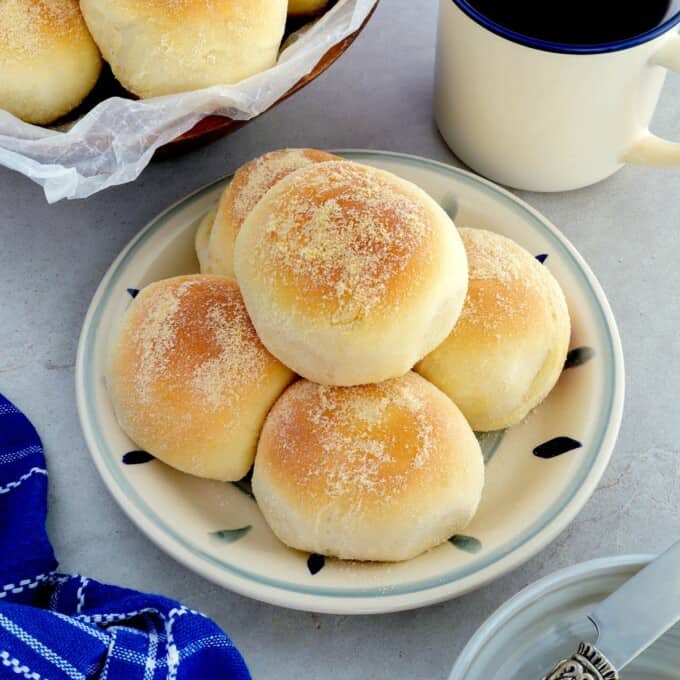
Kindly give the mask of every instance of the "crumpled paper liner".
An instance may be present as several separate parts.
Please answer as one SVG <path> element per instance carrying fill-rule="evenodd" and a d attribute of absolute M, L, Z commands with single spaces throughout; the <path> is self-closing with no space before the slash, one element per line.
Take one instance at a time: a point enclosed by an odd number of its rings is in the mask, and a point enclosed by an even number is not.
<path fill-rule="evenodd" d="M 67 130 L 61 131 L 27 124 L 0 109 L 0 164 L 22 173 L 43 187 L 47 201 L 52 203 L 65 198 L 85 198 L 108 187 L 129 182 L 137 178 L 150 161 L 156 149 L 189 130 L 201 119 L 214 113 L 239 120 L 248 120 L 267 110 L 306 74 L 310 72 L 329 49 L 359 29 L 377 0 L 340 0 L 333 8 L 287 43 L 274 67 L 233 85 L 220 85 L 196 91 L 137 101 L 114 96 L 101 102 Z"/>

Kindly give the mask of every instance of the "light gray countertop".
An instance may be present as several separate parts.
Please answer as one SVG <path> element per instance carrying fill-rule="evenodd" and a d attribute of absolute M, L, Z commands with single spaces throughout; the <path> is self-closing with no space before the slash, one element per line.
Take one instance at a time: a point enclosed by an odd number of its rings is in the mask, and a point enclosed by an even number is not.
<path fill-rule="evenodd" d="M 530 582 L 561 567 L 590 558 L 614 554 L 660 551 L 680 536 L 680 430 L 678 387 L 680 380 L 680 171 L 629 167 L 596 186 L 562 195 L 521 194 L 561 229 L 587 259 L 607 293 L 620 328 L 626 360 L 627 388 L 624 422 L 612 462 L 596 493 L 568 530 L 529 563 L 491 585 L 455 601 L 406 613 L 367 617 L 325 616 L 289 611 L 249 600 L 216 587 L 168 558 L 132 525 L 105 489 L 86 450 L 77 417 L 74 392 L 74 364 L 79 331 L 92 294 L 110 263 L 132 236 L 157 213 L 191 191 L 267 150 L 286 146 L 353 147 L 403 151 L 455 164 L 455 159 L 439 137 L 432 120 L 432 83 L 437 3 L 408 0 L 383 0 L 371 24 L 353 47 L 327 74 L 272 112 L 224 140 L 175 160 L 153 163 L 136 183 L 106 191 L 88 200 L 47 205 L 39 188 L 19 175 L 0 168 L 0 390 L 28 414 L 44 440 L 50 473 L 50 511 L 48 529 L 63 571 L 83 573 L 103 581 L 166 594 L 210 615 L 233 637 L 257 678 L 444 679 L 470 635 L 495 608 Z M 671 138 L 680 139 L 680 79 L 670 76 L 653 129 Z"/>

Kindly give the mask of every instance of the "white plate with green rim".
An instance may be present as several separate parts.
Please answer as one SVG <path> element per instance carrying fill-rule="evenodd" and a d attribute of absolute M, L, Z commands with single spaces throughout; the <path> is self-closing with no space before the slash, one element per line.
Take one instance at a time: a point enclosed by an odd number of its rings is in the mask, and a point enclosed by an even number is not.
<path fill-rule="evenodd" d="M 397 564 L 366 564 L 328 559 L 288 549 L 270 532 L 246 486 L 201 480 L 175 471 L 139 451 L 118 426 L 105 388 L 104 375 L 108 345 L 134 292 L 157 279 L 199 271 L 192 241 L 200 218 L 212 208 L 230 178 L 222 178 L 170 207 L 142 230 L 115 260 L 93 297 L 80 338 L 76 370 L 78 408 L 85 438 L 101 476 L 125 512 L 154 542 L 184 565 L 226 588 L 269 603 L 303 610 L 349 614 L 386 612 L 414 608 L 452 598 L 487 583 L 523 563 L 554 539 L 572 520 L 596 488 L 611 455 L 620 425 L 624 395 L 624 370 L 620 338 L 607 299 L 590 269 L 565 237 L 539 213 L 503 189 L 468 172 L 436 162 L 405 155 L 366 151 L 345 151 L 344 157 L 393 172 L 419 185 L 452 213 L 458 226 L 483 227 L 510 236 L 544 262 L 564 288 L 574 327 L 568 366 L 548 399 L 521 424 L 507 431 L 482 436 L 487 465 L 487 480 L 480 510 L 463 535 L 451 537 L 450 541 L 411 561 Z"/>

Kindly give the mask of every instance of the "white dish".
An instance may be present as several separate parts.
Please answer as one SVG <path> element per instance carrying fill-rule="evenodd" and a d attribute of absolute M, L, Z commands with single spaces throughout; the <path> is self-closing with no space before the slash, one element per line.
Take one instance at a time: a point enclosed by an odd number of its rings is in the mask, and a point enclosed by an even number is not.
<path fill-rule="evenodd" d="M 603 600 L 650 561 L 651 556 L 638 555 L 606 558 L 575 565 L 544 578 L 525 589 L 502 606 L 486 621 L 466 646 L 451 673 L 449 680 L 538 680 L 560 660 L 573 654 L 581 640 L 594 642 L 593 627 L 585 621 L 585 616 L 597 602 Z M 622 676 L 626 680 L 676 680 L 680 664 L 680 626 L 676 626 L 653 645 L 623 671 Z"/>
<path fill-rule="evenodd" d="M 546 263 L 565 290 L 573 323 L 572 348 L 589 348 L 573 355 L 578 365 L 566 370 L 552 394 L 524 423 L 504 433 L 492 433 L 482 437 L 487 463 L 487 483 L 479 513 L 461 536 L 409 562 L 397 564 L 364 564 L 325 560 L 286 548 L 269 531 L 253 499 L 235 486 L 186 476 L 154 460 L 143 465 L 123 465 L 122 457 L 136 448 L 117 425 L 104 383 L 105 363 L 109 341 L 131 299 L 129 292 L 165 277 L 199 271 L 192 244 L 197 222 L 213 205 L 229 179 L 221 179 L 174 205 L 146 226 L 121 253 L 101 282 L 86 316 L 79 345 L 76 373 L 78 407 L 84 435 L 103 480 L 126 513 L 154 542 L 186 566 L 225 587 L 266 602 L 298 609 L 348 614 L 385 612 L 413 608 L 458 596 L 519 566 L 555 538 L 571 521 L 595 489 L 611 455 L 621 421 L 624 393 L 624 370 L 620 340 L 609 305 L 595 277 L 571 244 L 540 214 L 508 192 L 468 172 L 431 161 L 403 155 L 363 151 L 347 151 L 345 157 L 394 172 L 418 184 L 456 216 L 457 225 L 489 228 L 508 235 L 536 255 L 547 255 Z M 557 437 L 569 437 L 583 445 L 551 458 L 538 458 L 533 452 L 536 447 Z"/>

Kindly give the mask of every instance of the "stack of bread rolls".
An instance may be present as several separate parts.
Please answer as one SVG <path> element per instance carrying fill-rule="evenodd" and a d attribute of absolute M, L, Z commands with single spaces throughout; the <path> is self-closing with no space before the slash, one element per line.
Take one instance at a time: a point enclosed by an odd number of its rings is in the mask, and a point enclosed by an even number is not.
<path fill-rule="evenodd" d="M 504 429 L 522 420 L 550 391 L 560 375 L 568 348 L 570 321 L 563 293 L 547 269 L 511 240 L 488 231 L 457 228 L 438 204 L 420 188 L 390 173 L 310 149 L 273 151 L 237 171 L 215 210 L 202 221 L 195 239 L 202 273 L 157 282 L 144 289 L 131 304 L 109 356 L 108 387 L 120 425 L 136 443 L 166 463 L 191 474 L 218 480 L 239 480 L 253 465 L 253 493 L 269 526 L 286 545 L 302 550 L 354 560 L 400 561 L 413 557 L 462 531 L 478 509 L 484 482 L 484 461 L 473 430 Z"/>
<path fill-rule="evenodd" d="M 74 0 L 3 0 L 0 15 L 0 107 L 29 123 L 44 124 L 51 123 L 72 111 L 84 100 L 97 82 L 102 66 L 102 56 L 109 64 L 114 75 L 126 90 L 141 98 L 152 97 L 236 82 L 275 66 L 284 33 L 287 15 L 313 16 L 326 6 L 326 0 L 247 0 Z"/>

